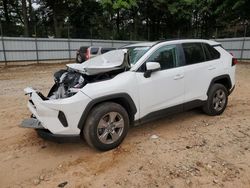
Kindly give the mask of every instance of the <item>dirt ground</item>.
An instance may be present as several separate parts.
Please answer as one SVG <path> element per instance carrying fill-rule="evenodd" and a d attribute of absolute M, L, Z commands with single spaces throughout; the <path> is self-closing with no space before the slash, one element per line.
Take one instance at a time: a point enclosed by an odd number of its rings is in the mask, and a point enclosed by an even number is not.
<path fill-rule="evenodd" d="M 106 152 L 99 152 L 88 147 L 85 142 L 58 144 L 40 139 L 34 130 L 20 128 L 19 125 L 22 120 L 31 116 L 26 106 L 27 99 L 23 92 L 23 88 L 31 85 L 47 93 L 53 82 L 53 73 L 57 70 L 64 67 L 64 65 L 47 65 L 0 68 L 0 172 L 0 187 L 104 187 L 210 187 L 250 187 L 250 63 L 237 64 L 237 87 L 230 97 L 227 109 L 221 116 L 213 117 L 206 116 L 198 110 L 193 110 L 156 121 L 137 127 L 131 128 L 125 140 L 119 148 Z"/>

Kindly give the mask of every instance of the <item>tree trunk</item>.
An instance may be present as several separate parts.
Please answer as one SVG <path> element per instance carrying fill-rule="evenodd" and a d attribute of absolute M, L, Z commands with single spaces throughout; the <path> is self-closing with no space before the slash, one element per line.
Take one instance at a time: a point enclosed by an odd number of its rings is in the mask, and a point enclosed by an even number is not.
<path fill-rule="evenodd" d="M 147 34 L 147 39 L 149 42 L 150 38 L 150 29 L 149 16 L 149 6 L 147 2 L 146 4 L 146 8 L 147 6 L 146 11 L 146 20 Z"/>
<path fill-rule="evenodd" d="M 35 18 L 35 16 L 33 14 L 32 4 L 31 0 L 28 0 L 29 7 L 29 11 L 27 12 L 29 12 L 29 16 L 30 20 L 29 21 L 29 34 L 32 35 L 33 33 L 33 26 L 34 24 L 34 28 L 36 23 L 34 22 Z"/>
<path fill-rule="evenodd" d="M 139 22 L 138 24 L 139 20 L 137 13 L 137 10 L 134 15 L 134 33 L 133 31 L 134 35 L 133 40 L 138 40 L 138 28 Z"/>
<path fill-rule="evenodd" d="M 160 16 L 158 13 L 157 18 L 156 32 L 157 40 L 160 40 Z"/>
<path fill-rule="evenodd" d="M 28 0 L 29 8 L 29 15 L 31 18 L 32 10 L 32 4 L 31 0 Z"/>
<path fill-rule="evenodd" d="M 3 0 L 3 3 L 4 15 L 6 22 L 9 23 L 10 21 L 8 10 L 8 5 L 7 0 Z"/>
<path fill-rule="evenodd" d="M 119 39 L 120 36 L 120 13 L 118 8 L 117 12 L 117 16 L 116 23 L 117 35 Z"/>
<path fill-rule="evenodd" d="M 53 20 L 54 24 L 55 36 L 56 38 L 60 38 L 61 37 L 61 33 L 59 23 L 57 19 L 56 13 L 54 10 L 53 15 Z"/>
<path fill-rule="evenodd" d="M 26 0 L 22 0 L 22 10 L 24 25 L 24 36 L 27 36 L 25 37 L 29 36 L 29 26 L 28 22 L 27 9 Z"/>
<path fill-rule="evenodd" d="M 58 38 L 62 37 L 62 36 L 63 20 L 60 20 L 60 7 L 58 2 L 56 1 L 54 1 L 52 7 L 53 15 L 54 29 L 55 33 L 55 37 Z"/>

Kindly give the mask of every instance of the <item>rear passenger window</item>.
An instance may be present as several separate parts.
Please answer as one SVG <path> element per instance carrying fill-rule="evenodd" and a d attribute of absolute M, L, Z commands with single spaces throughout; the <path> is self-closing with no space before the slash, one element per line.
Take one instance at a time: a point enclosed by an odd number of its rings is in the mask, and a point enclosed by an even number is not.
<path fill-rule="evenodd" d="M 91 52 L 90 50 L 91 54 L 96 55 L 98 52 L 99 48 L 91 48 Z"/>
<path fill-rule="evenodd" d="M 202 44 L 203 46 L 206 58 L 206 61 L 217 59 L 221 58 L 220 57 L 220 53 L 215 49 L 211 46 L 208 44 L 204 43 Z"/>
<path fill-rule="evenodd" d="M 185 56 L 187 66 L 188 65 L 194 64 L 196 63 L 200 63 L 205 61 L 205 57 L 201 43 L 184 43 L 182 44 Z"/>

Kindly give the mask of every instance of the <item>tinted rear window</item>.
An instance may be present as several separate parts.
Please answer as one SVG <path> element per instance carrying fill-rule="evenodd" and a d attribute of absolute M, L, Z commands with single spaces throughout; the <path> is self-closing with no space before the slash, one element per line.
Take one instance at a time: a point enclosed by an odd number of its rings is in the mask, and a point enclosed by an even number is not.
<path fill-rule="evenodd" d="M 207 61 L 217 59 L 221 58 L 220 57 L 220 53 L 215 49 L 213 49 L 215 48 L 211 46 L 208 44 L 204 43 L 202 44 L 203 46 L 206 58 Z"/>
<path fill-rule="evenodd" d="M 96 55 L 98 52 L 99 48 L 91 48 L 90 53 L 94 55 Z"/>
<path fill-rule="evenodd" d="M 101 50 L 101 54 L 103 54 L 107 52 L 115 49 L 116 48 L 102 48 Z"/>
<path fill-rule="evenodd" d="M 205 57 L 201 43 L 184 43 L 182 44 L 185 56 L 187 66 L 188 65 L 198 63 L 204 62 L 205 61 Z"/>

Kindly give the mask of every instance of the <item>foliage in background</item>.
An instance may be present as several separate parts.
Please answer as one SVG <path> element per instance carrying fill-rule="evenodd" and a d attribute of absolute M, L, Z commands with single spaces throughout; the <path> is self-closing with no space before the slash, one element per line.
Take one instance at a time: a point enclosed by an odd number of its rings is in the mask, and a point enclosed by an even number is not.
<path fill-rule="evenodd" d="M 3 0 L 0 4 L 0 8 L 1 23 L 4 36 L 28 36 L 47 37 L 51 36 L 56 37 L 85 38 L 114 39 L 139 40 L 156 40 L 174 38 L 201 38 L 224 37 L 232 37 L 243 36 L 244 31 L 250 22 L 250 0 L 147 0 L 67 0 Z"/>

